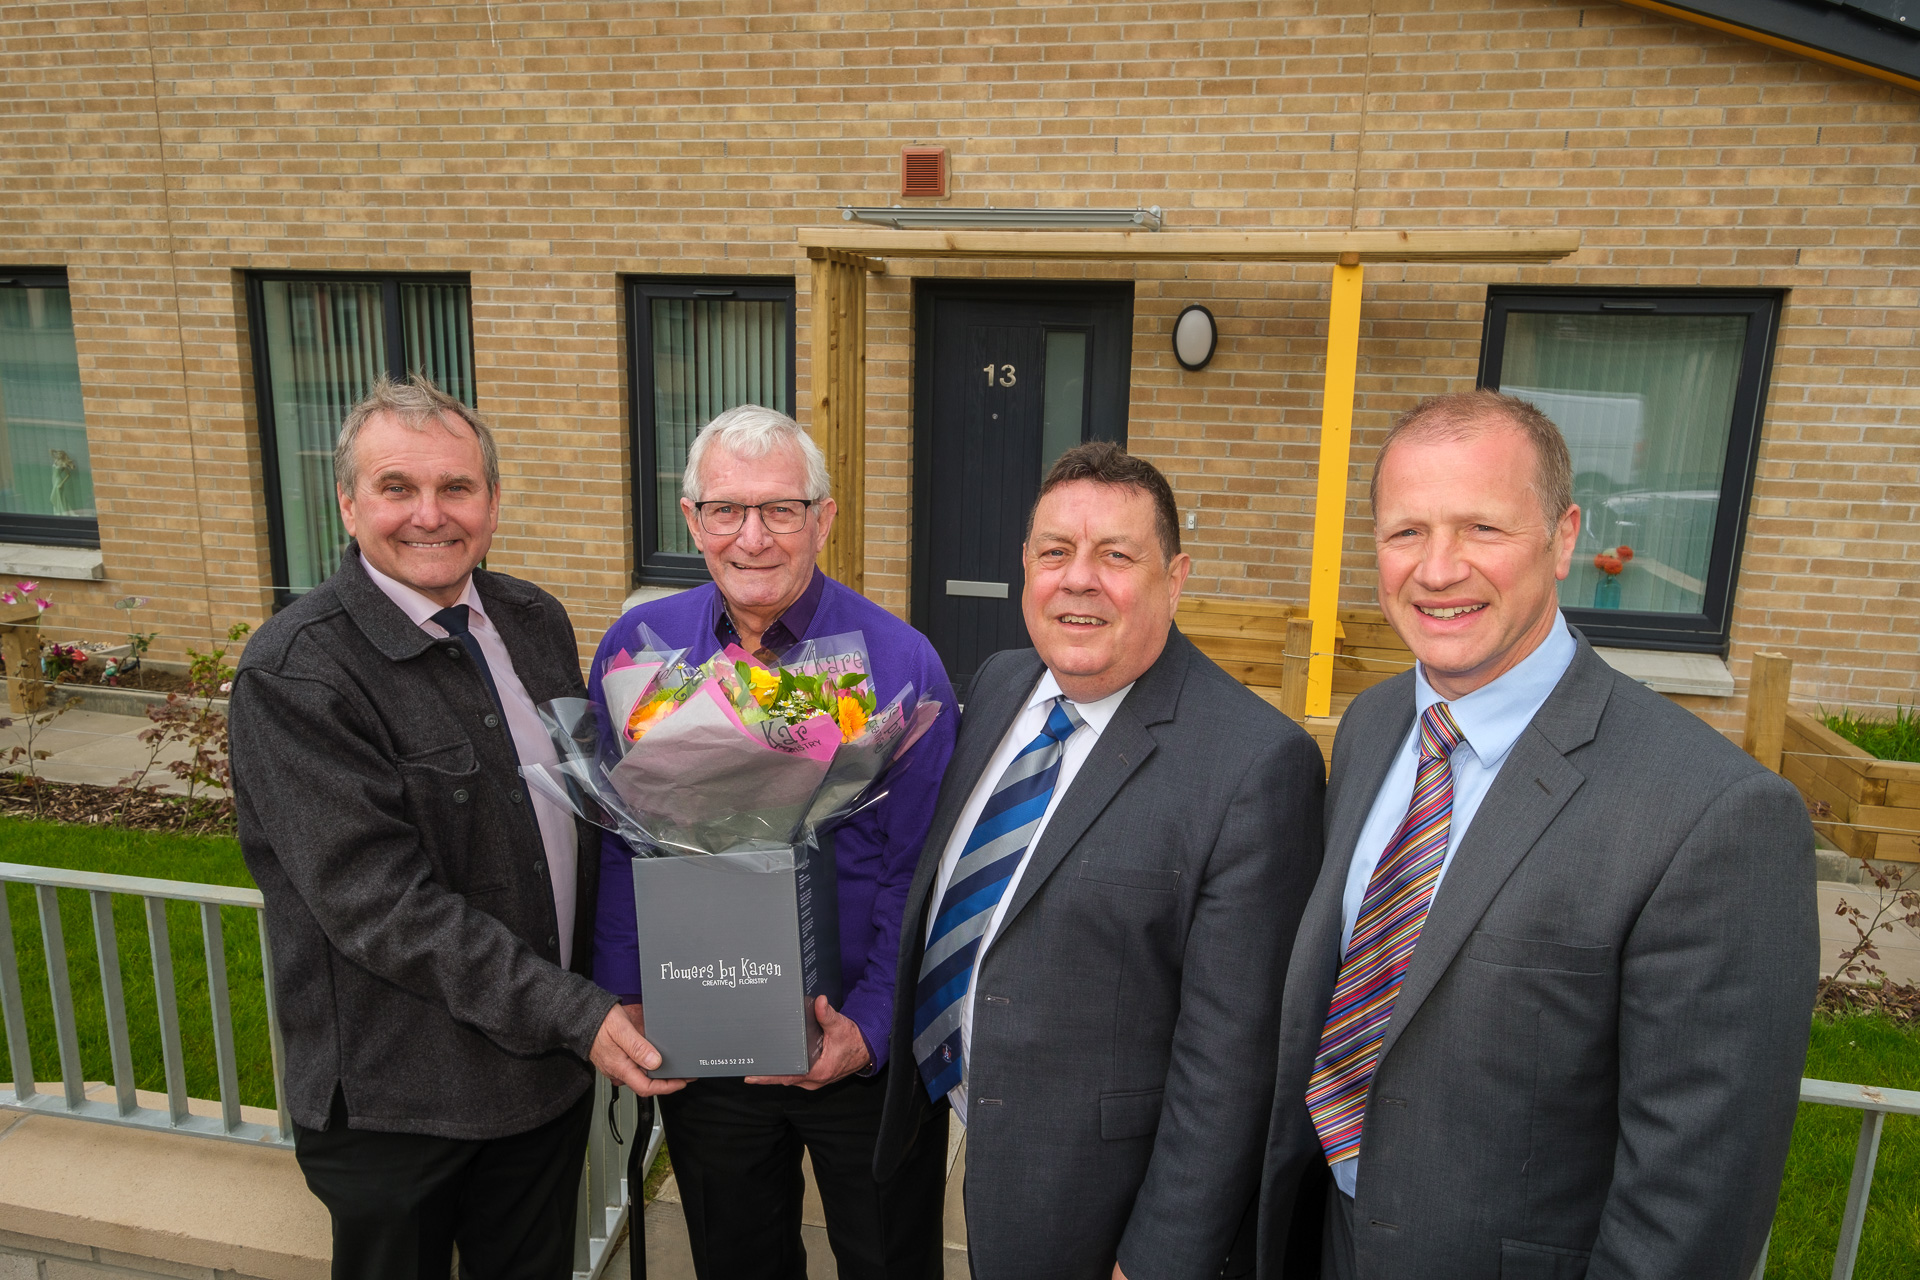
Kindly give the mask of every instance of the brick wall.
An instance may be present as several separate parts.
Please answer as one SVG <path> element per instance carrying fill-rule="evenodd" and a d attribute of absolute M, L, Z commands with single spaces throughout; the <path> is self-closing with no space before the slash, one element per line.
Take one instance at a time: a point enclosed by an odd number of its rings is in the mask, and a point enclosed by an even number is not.
<path fill-rule="evenodd" d="M 1836 707 L 1913 701 L 1920 629 L 1920 359 L 1914 349 L 1920 270 L 1907 194 L 1916 174 L 1920 103 L 1903 89 L 1614 3 L 1555 0 L 1358 0 L 985 6 L 900 0 L 384 5 L 160 0 L 148 3 L 42 4 L 0 12 L 0 265 L 66 265 L 71 278 L 109 582 L 56 584 L 58 626 L 107 633 L 118 595 L 148 593 L 166 655 L 268 611 L 267 535 L 242 281 L 251 269 L 453 270 L 471 274 L 480 404 L 500 430 L 508 492 L 493 563 L 555 587 L 590 644 L 631 585 L 631 494 L 620 278 L 625 273 L 761 273 L 798 278 L 801 404 L 806 404 L 807 273 L 792 237 L 845 203 L 892 203 L 901 144 L 938 141 L 952 148 L 952 204 L 1162 206 L 1172 227 L 1578 227 L 1582 252 L 1554 267 L 1371 267 L 1364 306 L 1353 476 L 1362 481 L 1390 416 L 1426 392 L 1472 385 L 1489 282 L 1788 288 L 1734 621 L 1733 671 L 1743 685 L 1751 652 L 1776 647 L 1796 657 L 1796 696 Z M 910 564 L 911 279 L 918 274 L 1129 278 L 1137 281 L 1130 440 L 1166 468 L 1197 518 L 1195 590 L 1304 598 L 1327 291 L 1325 268 L 1202 264 L 1134 269 L 897 262 L 870 287 L 869 586 L 889 606 L 904 610 Z M 1172 316 L 1198 301 L 1220 319 L 1221 350 L 1204 374 L 1181 372 L 1168 347 Z M 1346 599 L 1371 599 L 1370 545 L 1358 502 L 1351 510 Z M 1697 705 L 1723 729 L 1738 725 L 1739 698 Z"/>

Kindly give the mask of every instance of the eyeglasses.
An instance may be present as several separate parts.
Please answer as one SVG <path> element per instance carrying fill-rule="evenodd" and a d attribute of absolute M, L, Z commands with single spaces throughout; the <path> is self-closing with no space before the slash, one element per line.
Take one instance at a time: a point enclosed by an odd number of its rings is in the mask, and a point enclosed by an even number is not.
<path fill-rule="evenodd" d="M 701 527 L 706 533 L 718 536 L 728 536 L 738 533 L 744 526 L 748 512 L 758 510 L 763 527 L 768 533 L 778 535 L 798 532 L 805 526 L 808 510 L 817 500 L 790 499 L 751 504 L 723 501 L 705 501 L 694 504 Z"/>

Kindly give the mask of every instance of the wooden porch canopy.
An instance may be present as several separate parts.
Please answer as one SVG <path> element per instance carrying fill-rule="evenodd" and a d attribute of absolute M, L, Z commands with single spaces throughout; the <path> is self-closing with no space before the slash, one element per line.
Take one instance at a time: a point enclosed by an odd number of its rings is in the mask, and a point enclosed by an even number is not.
<path fill-rule="evenodd" d="M 863 586 L 865 471 L 866 276 L 884 272 L 884 259 L 1061 260 L 1125 262 L 1262 262 L 1330 264 L 1332 284 L 1308 610 L 1313 629 L 1306 712 L 1325 717 L 1330 709 L 1363 273 L 1366 262 L 1548 263 L 1577 251 L 1580 234 L 1570 230 L 1171 231 L 905 230 L 849 225 L 801 229 L 798 240 L 812 261 L 812 431 L 826 454 L 841 512 L 821 563 L 828 573 L 858 590 Z"/>

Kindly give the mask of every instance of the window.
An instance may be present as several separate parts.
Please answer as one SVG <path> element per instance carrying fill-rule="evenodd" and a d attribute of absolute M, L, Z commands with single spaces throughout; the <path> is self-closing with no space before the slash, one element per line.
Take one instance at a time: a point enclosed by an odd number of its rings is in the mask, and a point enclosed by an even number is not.
<path fill-rule="evenodd" d="M 763 278 L 727 280 L 704 277 L 692 280 L 634 279 L 628 283 L 637 570 L 642 581 L 697 584 L 709 577 L 679 510 L 680 485 L 690 444 L 701 428 L 725 409 L 755 403 L 792 415 L 794 402 L 793 282 Z"/>
<path fill-rule="evenodd" d="M 98 547 L 99 538 L 72 312 L 65 273 L 60 269 L 33 268 L 15 272 L 0 270 L 0 541 Z"/>
<path fill-rule="evenodd" d="M 294 275 L 262 274 L 248 281 L 276 597 L 281 604 L 321 583 L 337 566 L 346 540 L 335 496 L 331 455 L 344 417 L 383 371 L 397 378 L 417 372 L 466 404 L 476 407 L 469 288 L 465 278 Z"/>
<path fill-rule="evenodd" d="M 1559 591 L 1563 611 L 1594 643 L 1724 653 L 1780 303 L 1778 292 L 1490 289 L 1479 383 L 1532 401 L 1559 425 L 1567 440 L 1575 472 L 1574 499 L 1584 514 L 1572 572 Z"/>

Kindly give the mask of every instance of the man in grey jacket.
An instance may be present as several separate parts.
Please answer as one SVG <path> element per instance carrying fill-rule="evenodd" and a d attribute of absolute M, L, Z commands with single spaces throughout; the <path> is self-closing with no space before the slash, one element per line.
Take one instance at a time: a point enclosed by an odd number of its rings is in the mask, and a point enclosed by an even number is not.
<path fill-rule="evenodd" d="M 1796 1106 L 1818 966 L 1812 830 L 1796 792 L 1690 713 L 1615 672 L 1561 618 L 1556 587 L 1568 574 L 1580 523 L 1566 445 L 1552 423 L 1526 401 L 1481 391 L 1433 399 L 1410 410 L 1382 445 L 1372 492 L 1382 608 L 1419 666 L 1360 695 L 1341 720 L 1327 799 L 1327 857 L 1297 937 L 1281 1009 L 1279 1076 L 1262 1198 L 1262 1275 L 1375 1280 L 1740 1280 L 1751 1273 L 1771 1220 Z"/>
<path fill-rule="evenodd" d="M 907 905 L 894 1010 L 893 1059 L 916 1068 L 891 1077 L 875 1163 L 885 1179 L 922 1143 L 945 1144 L 949 1103 L 967 1126 L 966 1210 L 971 1269 L 980 1280 L 1207 1280 L 1219 1274 L 1254 1203 L 1285 955 L 1319 861 L 1323 759 L 1306 733 L 1221 670 L 1171 625 L 1190 559 L 1181 552 L 1173 492 L 1154 466 L 1099 441 L 1066 452 L 1044 481 L 1024 546 L 1023 615 L 1034 649 L 996 653 L 978 672 Z"/>
<path fill-rule="evenodd" d="M 231 736 L 240 843 L 266 904 L 297 1158 L 311 1188 L 333 1214 L 333 1275 L 340 1280 L 444 1280 L 457 1241 L 465 1276 L 554 1280 L 570 1275 L 575 1202 L 591 1110 L 592 1063 L 638 1091 L 661 1091 L 638 1069 L 660 1061 L 587 972 L 597 868 L 597 837 L 523 786 L 516 766 L 555 758 L 534 706 L 552 698 L 585 696 L 572 626 L 558 601 L 528 583 L 480 569 L 498 519 L 498 462 L 490 432 L 473 411 L 420 380 L 398 386 L 383 378 L 343 422 L 334 462 L 340 508 L 353 543 L 328 581 L 267 622 L 248 644 L 232 689 Z"/>

